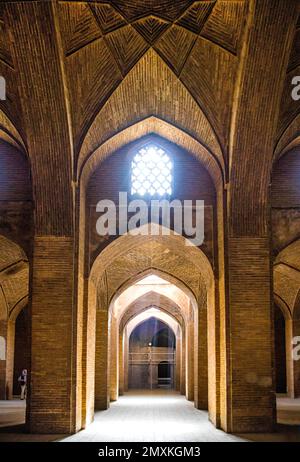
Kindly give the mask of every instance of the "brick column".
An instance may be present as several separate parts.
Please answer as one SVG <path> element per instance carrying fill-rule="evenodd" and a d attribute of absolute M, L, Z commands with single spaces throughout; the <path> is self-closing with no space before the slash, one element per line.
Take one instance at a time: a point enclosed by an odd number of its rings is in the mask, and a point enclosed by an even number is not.
<path fill-rule="evenodd" d="M 297 0 L 283 1 L 263 0 L 252 0 L 246 24 L 244 45 L 238 70 L 238 75 L 229 143 L 229 173 L 226 188 L 228 193 L 225 220 L 225 254 L 228 259 L 225 269 L 226 275 L 225 304 L 225 316 L 221 316 L 221 336 L 225 332 L 226 356 L 222 358 L 222 389 L 226 392 L 225 406 L 221 405 L 221 413 L 226 415 L 226 423 L 222 417 L 222 426 L 225 430 L 233 432 L 271 432 L 275 421 L 275 401 L 273 369 L 273 324 L 272 301 L 273 295 L 271 276 L 273 270 L 270 263 L 270 193 L 269 189 L 274 149 L 276 142 L 279 110 L 281 102 L 283 85 L 286 74 L 288 51 L 292 47 L 294 27 L 299 14 Z M 256 69 L 268 69 L 268 80 L 263 74 Z M 273 116 L 266 117 L 267 112 Z"/>
<path fill-rule="evenodd" d="M 230 370 L 227 376 L 227 417 L 228 431 L 240 433 L 245 432 L 265 432 L 272 431 L 275 418 L 275 401 L 273 369 L 273 339 L 271 293 L 270 243 L 268 238 L 252 238 L 242 237 L 229 239 L 229 276 L 228 280 L 229 302 L 229 320 L 230 332 L 227 338 L 227 344 L 229 348 Z"/>
<path fill-rule="evenodd" d="M 35 237 L 34 241 L 30 283 L 31 345 L 31 370 L 29 374 L 29 390 L 27 412 L 27 421 L 29 430 L 34 433 L 69 433 L 75 431 L 75 393 L 77 357 L 76 333 L 77 311 L 74 302 L 74 196 L 72 177 L 73 166 L 72 161 L 73 151 L 65 90 L 64 70 L 62 63 L 63 52 L 56 24 L 55 6 L 53 2 L 14 2 L 7 4 L 7 20 L 13 44 L 13 60 L 18 63 L 18 85 L 28 152 L 30 157 L 30 162 L 35 201 L 34 220 Z"/>
<path fill-rule="evenodd" d="M 118 398 L 119 389 L 119 373 L 118 369 L 119 369 L 118 365 L 119 353 L 119 342 L 118 327 L 116 317 L 112 316 L 110 328 L 110 400 L 115 402 Z"/>
<path fill-rule="evenodd" d="M 181 352 L 180 373 L 180 393 L 185 396 L 186 390 L 186 326 L 184 326 L 183 329 L 182 333 Z"/>
<path fill-rule="evenodd" d="M 95 366 L 95 410 L 103 410 L 108 409 L 109 405 L 109 387 L 110 389 L 109 360 L 108 335 L 108 314 L 107 310 L 97 310 L 96 317 L 96 343 Z"/>
<path fill-rule="evenodd" d="M 86 348 L 86 350 L 84 346 L 83 350 L 86 356 L 84 363 L 85 363 L 85 379 L 83 382 L 85 385 L 85 396 L 86 418 L 86 426 L 93 421 L 94 415 L 95 401 L 94 397 L 95 389 L 95 359 L 96 337 L 96 294 L 95 287 L 90 283 L 87 320 L 86 333 L 84 337 Z"/>
<path fill-rule="evenodd" d="M 124 395 L 124 353 L 123 336 L 123 332 L 119 332 L 119 394 L 120 396 Z"/>
<path fill-rule="evenodd" d="M 124 330 L 124 354 L 123 358 L 124 362 L 124 390 L 125 392 L 128 391 L 128 381 L 129 363 L 128 365 L 129 359 L 129 341 L 127 329 L 127 325 Z"/>
<path fill-rule="evenodd" d="M 193 316 L 191 312 L 188 322 L 187 329 L 187 337 L 186 360 L 186 396 L 188 400 L 193 401 L 194 399 L 194 325 Z"/>
<path fill-rule="evenodd" d="M 286 366 L 287 386 L 287 394 L 289 398 L 294 398 L 294 371 L 293 348 L 293 320 L 289 318 L 290 319 L 285 319 L 285 332 L 286 340 L 285 338 L 286 356 Z"/>
<path fill-rule="evenodd" d="M 72 367 L 73 345 L 72 341 L 73 317 L 73 239 L 64 237 L 36 237 L 34 243 L 31 313 L 32 324 L 31 365 L 31 377 L 28 412 L 29 430 L 34 433 L 69 433 L 73 431 L 72 400 Z"/>
<path fill-rule="evenodd" d="M 178 334 L 176 338 L 176 362 L 175 369 L 176 367 L 175 376 L 175 389 L 180 392 L 180 388 L 181 370 L 181 353 L 182 343 L 182 339 L 180 334 Z"/>
<path fill-rule="evenodd" d="M 194 399 L 196 409 L 208 410 L 208 358 L 207 335 L 207 320 L 206 297 L 202 304 L 199 304 L 198 311 L 197 321 L 195 324 L 195 384 Z"/>

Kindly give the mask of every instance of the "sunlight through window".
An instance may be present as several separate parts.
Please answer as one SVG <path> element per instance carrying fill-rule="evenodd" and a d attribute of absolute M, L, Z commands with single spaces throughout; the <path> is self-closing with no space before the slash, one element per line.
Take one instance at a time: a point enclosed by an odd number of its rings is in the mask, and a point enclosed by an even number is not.
<path fill-rule="evenodd" d="M 171 195 L 172 191 L 172 173 L 173 165 L 167 153 L 161 148 L 154 145 L 150 145 L 140 149 L 134 157 L 132 162 L 131 185 L 131 194 L 137 194 L 141 196 L 158 196 Z"/>

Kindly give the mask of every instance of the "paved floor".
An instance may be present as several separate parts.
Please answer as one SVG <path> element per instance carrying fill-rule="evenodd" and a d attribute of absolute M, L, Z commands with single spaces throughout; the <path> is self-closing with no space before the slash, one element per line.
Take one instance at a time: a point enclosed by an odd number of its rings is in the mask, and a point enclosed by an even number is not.
<path fill-rule="evenodd" d="M 62 437 L 62 435 L 35 435 L 26 433 L 24 424 L 25 422 L 26 405 L 25 401 L 21 401 L 20 399 L 13 399 L 15 400 L 3 401 L 0 400 L 0 442 L 26 442 L 28 441 L 33 442 L 54 441 Z"/>
<path fill-rule="evenodd" d="M 75 441 L 114 442 L 133 441 L 144 442 L 148 441 L 175 442 L 203 442 L 210 441 L 214 442 L 249 441 L 300 441 L 300 400 L 291 400 L 287 398 L 277 398 L 278 418 L 279 423 L 288 425 L 279 425 L 276 433 L 270 434 L 230 435 L 216 429 L 208 420 L 207 412 L 196 410 L 191 402 L 189 402 L 181 395 L 166 391 L 154 391 L 152 392 L 130 392 L 111 405 L 110 409 L 96 413 L 94 422 L 86 429 L 74 435 L 65 437 L 61 435 L 31 435 L 24 433 L 25 403 L 19 400 L 11 401 L 0 401 L 0 441 L 57 441 L 70 442 Z"/>
<path fill-rule="evenodd" d="M 300 425 L 300 398 L 296 399 L 292 399 L 284 397 L 277 397 L 277 421 L 282 424 L 293 425 Z"/>
<path fill-rule="evenodd" d="M 63 440 L 67 442 L 78 441 L 83 442 L 87 441 L 100 442 L 123 442 L 127 441 L 136 442 L 200 442 L 213 441 L 217 442 L 226 441 L 243 441 L 242 439 L 218 430 L 210 423 L 206 412 L 196 410 L 191 402 L 187 401 L 181 394 L 166 392 L 130 393 L 123 396 L 106 411 L 96 413 L 95 420 L 87 429 Z"/>
<path fill-rule="evenodd" d="M 0 401 L 0 428 L 9 426 L 14 425 L 19 425 L 24 423 L 25 419 L 26 402 L 19 400 L 9 400 L 5 401 Z"/>

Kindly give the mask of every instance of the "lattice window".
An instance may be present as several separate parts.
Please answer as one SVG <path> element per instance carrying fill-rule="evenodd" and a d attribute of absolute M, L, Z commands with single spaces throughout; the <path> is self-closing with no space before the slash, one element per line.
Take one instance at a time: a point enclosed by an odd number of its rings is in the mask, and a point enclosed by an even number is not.
<path fill-rule="evenodd" d="M 160 147 L 153 145 L 149 145 L 140 149 L 134 157 L 132 162 L 131 181 L 131 194 L 137 194 L 141 196 L 163 196 L 172 194 L 172 177 L 173 165 L 167 153 Z"/>

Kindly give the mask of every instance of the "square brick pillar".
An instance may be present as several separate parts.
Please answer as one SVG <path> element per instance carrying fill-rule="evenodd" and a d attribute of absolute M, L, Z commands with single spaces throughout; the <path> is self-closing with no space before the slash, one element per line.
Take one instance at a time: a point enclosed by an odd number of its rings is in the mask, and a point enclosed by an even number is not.
<path fill-rule="evenodd" d="M 123 333 L 119 331 L 119 394 L 120 396 L 124 395 L 124 348 L 123 337 Z"/>
<path fill-rule="evenodd" d="M 119 343 L 118 326 L 117 319 L 112 315 L 111 319 L 110 340 L 110 400 L 115 402 L 118 398 L 119 390 Z"/>
<path fill-rule="evenodd" d="M 187 344 L 186 353 L 186 398 L 190 401 L 194 401 L 194 322 L 193 313 L 190 313 L 187 326 L 187 334 L 186 341 L 187 339 L 186 346 Z M 192 311 L 192 308 L 189 309 Z"/>
<path fill-rule="evenodd" d="M 70 433 L 74 431 L 75 427 L 72 411 L 73 384 L 72 371 L 73 354 L 75 354 L 72 335 L 74 318 L 73 299 L 73 239 L 66 237 L 35 237 L 34 244 L 33 267 L 32 271 L 31 328 L 31 365 L 28 413 L 28 425 L 31 433 Z"/>
<path fill-rule="evenodd" d="M 86 425 L 90 424 L 94 420 L 95 398 L 95 360 L 96 338 L 96 294 L 94 286 L 91 283 L 89 294 L 88 307 L 86 335 L 85 334 L 84 339 L 86 346 L 86 352 L 84 347 L 83 349 L 86 355 L 85 361 L 82 362 L 86 365 L 85 371 L 85 380 L 83 381 L 85 385 L 85 389 Z"/>
<path fill-rule="evenodd" d="M 181 357 L 182 339 L 180 333 L 176 336 L 176 350 L 175 369 L 175 387 L 176 391 L 180 392 L 181 368 Z"/>
<path fill-rule="evenodd" d="M 182 331 L 181 354 L 180 369 L 180 393 L 185 396 L 186 390 L 186 330 L 185 325 Z"/>
<path fill-rule="evenodd" d="M 229 370 L 227 370 L 227 426 L 226 430 L 233 433 L 254 432 L 272 432 L 275 419 L 275 400 L 273 366 L 273 335 L 272 312 L 270 254 L 270 244 L 268 238 L 244 237 L 229 238 L 228 273 L 228 294 L 229 298 L 227 343 L 229 359 Z"/>
<path fill-rule="evenodd" d="M 109 357 L 108 314 L 107 310 L 101 310 L 97 309 L 96 316 L 96 342 L 95 365 L 95 410 L 103 410 L 108 409 L 109 405 L 110 385 L 110 376 Z"/>
<path fill-rule="evenodd" d="M 128 385 L 129 361 L 129 340 L 128 336 L 127 325 L 124 330 L 123 337 L 124 341 L 123 342 L 124 353 L 123 357 L 124 365 L 124 392 L 127 392 L 128 390 Z"/>
<path fill-rule="evenodd" d="M 208 410 L 208 355 L 207 332 L 207 316 L 206 297 L 203 303 L 199 303 L 197 321 L 195 324 L 195 382 L 194 401 L 196 409 Z"/>

